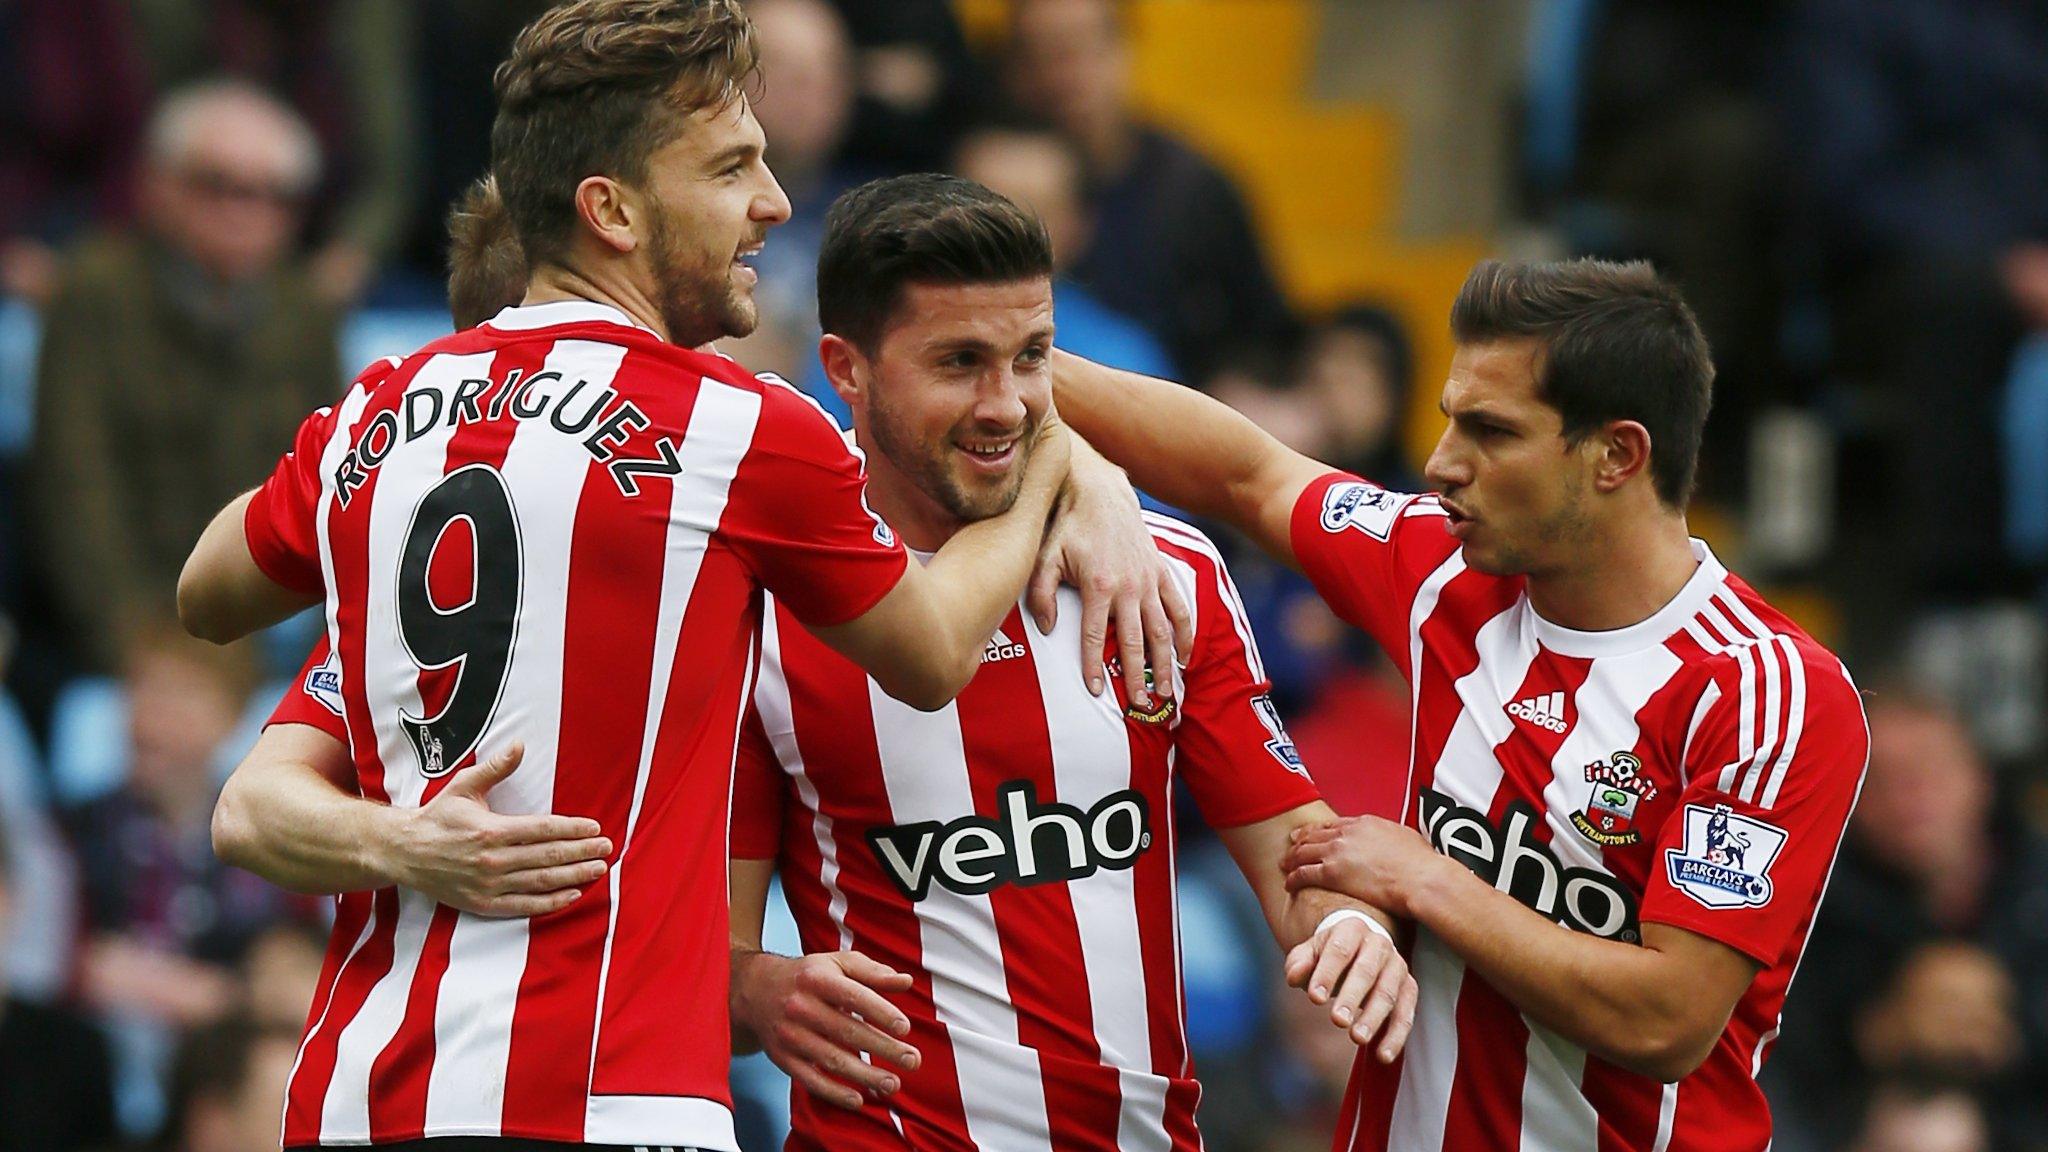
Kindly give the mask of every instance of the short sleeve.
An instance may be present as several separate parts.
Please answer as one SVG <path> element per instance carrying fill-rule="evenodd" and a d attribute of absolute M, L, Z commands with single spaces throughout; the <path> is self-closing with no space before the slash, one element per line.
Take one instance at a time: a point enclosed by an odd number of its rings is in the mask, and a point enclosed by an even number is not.
<path fill-rule="evenodd" d="M 322 452 L 336 420 L 334 408 L 321 408 L 309 416 L 299 427 L 293 446 L 254 495 L 245 512 L 243 526 L 249 552 L 259 568 L 277 585 L 315 596 L 323 591 L 317 536 L 316 511 L 323 490 L 319 469 Z"/>
<path fill-rule="evenodd" d="M 759 427 L 735 478 L 719 532 L 759 581 L 807 625 L 823 628 L 853 620 L 878 603 L 902 578 L 909 556 L 891 530 L 866 506 L 864 457 L 848 445 L 830 419 L 811 400 L 780 382 L 765 382 Z"/>
<path fill-rule="evenodd" d="M 779 853 L 786 781 L 757 710 L 750 706 L 742 723 L 735 760 L 729 854 L 736 859 L 776 859 Z"/>
<path fill-rule="evenodd" d="M 318 642 L 266 721 L 265 727 L 281 724 L 301 724 L 314 727 L 345 743 L 348 739 L 343 710 L 339 663 L 324 636 Z"/>
<path fill-rule="evenodd" d="M 1847 824 L 1868 758 L 1869 742 L 1860 698 L 1838 661 L 1824 651 L 1808 652 L 1783 636 L 1737 651 L 1703 691 L 1705 710 L 1685 749 L 1686 786 L 1677 809 L 1663 826 L 1649 872 L 1640 919 L 1674 926 L 1723 942 L 1770 968 L 1798 947 L 1815 912 Z M 1762 661 L 1777 661 L 1767 678 Z M 1782 691 L 1767 690 L 1782 677 Z"/>
<path fill-rule="evenodd" d="M 1213 544 L 1183 525 L 1170 538 L 1162 536 L 1162 551 L 1192 573 L 1197 637 L 1184 677 L 1175 732 L 1176 766 L 1209 824 L 1223 829 L 1259 822 L 1320 798 L 1283 725 L 1239 596 Z"/>
<path fill-rule="evenodd" d="M 1308 485 L 1296 503 L 1289 536 L 1299 566 L 1337 615 L 1370 634 L 1404 672 L 1408 661 L 1407 618 L 1419 587 L 1459 546 L 1446 530 L 1445 514 L 1436 496 L 1392 492 L 1348 473 L 1332 472 Z"/>

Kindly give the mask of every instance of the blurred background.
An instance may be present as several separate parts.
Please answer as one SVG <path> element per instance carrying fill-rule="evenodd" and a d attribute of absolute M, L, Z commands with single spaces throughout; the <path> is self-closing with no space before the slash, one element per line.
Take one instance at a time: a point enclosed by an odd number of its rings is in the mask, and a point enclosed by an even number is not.
<path fill-rule="evenodd" d="M 1095 358 L 1180 380 L 1223 398 L 1296 447 L 1397 487 L 1417 487 L 1449 351 L 1447 305 L 1482 255 L 1647 257 L 1685 287 L 1713 342 L 1720 375 L 1692 525 L 1724 558 L 1847 660 L 1868 692 L 1874 760 L 1766 1075 L 1784 1152 L 2048 1149 L 2048 849 L 2042 838 L 2048 534 L 2048 2 L 2007 0 L 753 0 L 766 64 L 756 106 L 796 213 L 763 255 L 760 332 L 728 350 L 819 395 L 812 268 L 825 206 L 853 182 L 902 170 L 954 169 L 1035 206 L 1055 239 L 1060 342 Z M 491 70 L 539 0 L 0 0 L 0 1150 L 153 1146 L 203 1152 L 276 1147 L 278 1103 L 321 954 L 326 908 L 217 865 L 206 842 L 211 799 L 306 648 L 303 623 L 230 651 L 193 644 L 169 620 L 176 569 L 212 510 L 265 476 L 299 420 L 369 362 L 446 332 L 442 214 L 487 161 Z M 1277 980 L 1278 954 L 1228 856 L 1196 832 L 1181 857 L 1187 989 L 1208 1146 L 1221 1152 L 1325 1149 L 1352 1049 Z M 1237 548 L 1232 561 L 1300 751 L 1340 811 L 1398 807 L 1408 701 L 1386 666 L 1296 578 Z M 748 1147 L 776 1147 L 786 1085 L 757 1058 L 737 1065 Z"/>

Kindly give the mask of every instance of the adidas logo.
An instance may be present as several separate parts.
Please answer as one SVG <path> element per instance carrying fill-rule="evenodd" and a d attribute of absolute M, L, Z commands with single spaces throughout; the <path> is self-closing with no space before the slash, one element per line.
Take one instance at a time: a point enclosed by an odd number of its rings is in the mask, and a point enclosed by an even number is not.
<path fill-rule="evenodd" d="M 1533 697 L 1507 705 L 1505 710 L 1509 715 L 1556 733 L 1564 733 L 1568 726 L 1564 716 L 1565 711 L 1564 692 L 1558 691 Z"/>
<path fill-rule="evenodd" d="M 1024 656 L 1027 650 L 1024 645 L 1012 642 L 1000 628 L 988 642 L 981 658 L 981 663 L 989 663 Z"/>

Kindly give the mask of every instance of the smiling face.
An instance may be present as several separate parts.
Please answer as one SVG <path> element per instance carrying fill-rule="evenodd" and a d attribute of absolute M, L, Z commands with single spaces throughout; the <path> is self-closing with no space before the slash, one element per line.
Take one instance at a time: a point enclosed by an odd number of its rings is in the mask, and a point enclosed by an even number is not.
<path fill-rule="evenodd" d="M 873 451 L 871 490 L 879 512 L 915 543 L 921 534 L 935 545 L 958 526 L 1006 512 L 1018 497 L 1034 436 L 1051 402 L 1050 352 L 1054 336 L 1051 280 L 1041 278 L 998 284 L 908 285 L 871 357 L 833 336 L 842 352 L 826 359 L 849 398 L 863 445 Z"/>
<path fill-rule="evenodd" d="M 645 233 L 642 272 L 651 280 L 650 292 L 672 342 L 687 347 L 752 333 L 759 319 L 752 293 L 759 277 L 749 262 L 762 246 L 770 228 L 789 219 L 790 203 L 764 161 L 765 137 L 744 96 L 722 106 L 693 112 L 683 132 L 651 155 L 644 194 L 649 216 Z"/>
<path fill-rule="evenodd" d="M 1561 413 L 1539 398 L 1538 376 L 1543 345 L 1532 338 L 1458 346 L 1440 404 L 1450 422 L 1425 466 L 1425 477 L 1442 492 L 1450 531 L 1463 542 L 1465 559 L 1474 569 L 1494 575 L 1546 575 L 1567 565 L 1594 531 L 1592 473 L 1585 449 L 1564 437 Z"/>

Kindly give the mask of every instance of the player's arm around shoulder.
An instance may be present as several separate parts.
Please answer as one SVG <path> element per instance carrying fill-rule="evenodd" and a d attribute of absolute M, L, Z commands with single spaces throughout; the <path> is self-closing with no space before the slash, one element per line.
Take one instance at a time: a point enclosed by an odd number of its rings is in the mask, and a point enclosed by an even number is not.
<path fill-rule="evenodd" d="M 1230 523 L 1277 560 L 1294 563 L 1291 529 L 1293 509 L 1306 487 L 1334 469 L 1292 450 L 1230 407 L 1183 385 L 1106 367 L 1063 351 L 1055 351 L 1055 397 L 1064 418 L 1108 458 L 1128 470 L 1135 484 L 1167 503 L 1203 517 Z"/>

